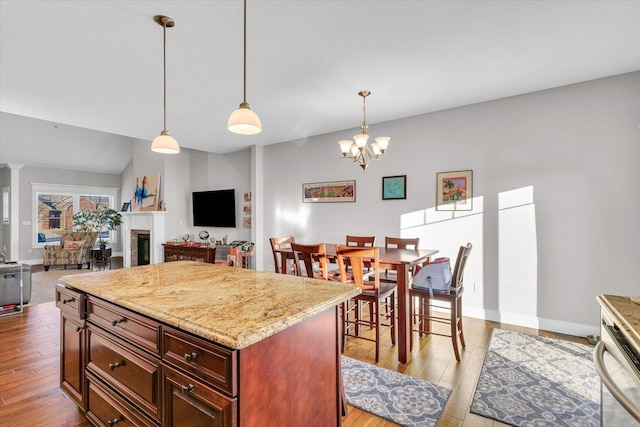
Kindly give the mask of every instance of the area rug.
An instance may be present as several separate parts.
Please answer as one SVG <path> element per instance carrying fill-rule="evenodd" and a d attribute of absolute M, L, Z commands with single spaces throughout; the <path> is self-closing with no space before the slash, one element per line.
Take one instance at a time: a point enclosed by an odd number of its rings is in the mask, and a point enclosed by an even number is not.
<path fill-rule="evenodd" d="M 342 356 L 342 372 L 347 402 L 351 405 L 379 417 L 403 426 L 436 426 L 451 392 L 452 391 L 431 383 L 353 359 Z"/>
<path fill-rule="evenodd" d="M 498 329 L 493 330 L 476 388 L 470 412 L 515 426 L 558 426 L 583 427 L 600 425 L 600 383 L 592 361 L 593 347 L 581 344 Z"/>

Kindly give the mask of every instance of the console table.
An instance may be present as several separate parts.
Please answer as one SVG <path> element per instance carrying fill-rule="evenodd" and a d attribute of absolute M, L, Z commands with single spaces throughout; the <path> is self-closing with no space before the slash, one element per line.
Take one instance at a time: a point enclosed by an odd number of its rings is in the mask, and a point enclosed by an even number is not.
<path fill-rule="evenodd" d="M 164 261 L 167 262 L 185 260 L 189 260 L 210 263 L 215 263 L 215 255 L 216 251 L 215 247 L 194 246 L 163 244 L 164 248 Z"/>

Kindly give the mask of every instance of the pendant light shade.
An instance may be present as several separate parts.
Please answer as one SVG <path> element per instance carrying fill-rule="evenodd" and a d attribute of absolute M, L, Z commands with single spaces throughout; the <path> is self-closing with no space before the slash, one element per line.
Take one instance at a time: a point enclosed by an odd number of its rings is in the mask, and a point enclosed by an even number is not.
<path fill-rule="evenodd" d="M 262 129 L 260 120 L 256 113 L 250 109 L 249 105 L 246 101 L 246 47 L 247 7 L 247 0 L 244 0 L 244 54 L 243 60 L 244 64 L 243 93 L 243 102 L 239 104 L 239 108 L 230 115 L 227 125 L 229 131 L 240 134 L 249 135 L 260 133 Z"/>
<path fill-rule="evenodd" d="M 249 104 L 245 103 L 241 103 L 238 109 L 233 112 L 230 116 L 227 125 L 227 129 L 235 133 L 249 135 L 256 134 L 261 132 L 261 123 L 259 118 L 255 112 L 250 109 Z"/>
<path fill-rule="evenodd" d="M 176 140 L 172 137 L 168 131 L 163 130 L 160 135 L 153 140 L 151 147 L 152 151 L 164 154 L 176 154 L 180 152 L 180 148 Z"/>
<path fill-rule="evenodd" d="M 163 110 L 164 114 L 163 119 L 163 129 L 158 137 L 153 140 L 151 147 L 152 151 L 164 154 L 176 154 L 180 152 L 180 148 L 177 142 L 170 134 L 167 130 L 166 121 L 166 69 L 166 27 L 172 28 L 175 24 L 175 21 L 171 18 L 162 15 L 154 16 L 154 20 L 163 27 Z"/>

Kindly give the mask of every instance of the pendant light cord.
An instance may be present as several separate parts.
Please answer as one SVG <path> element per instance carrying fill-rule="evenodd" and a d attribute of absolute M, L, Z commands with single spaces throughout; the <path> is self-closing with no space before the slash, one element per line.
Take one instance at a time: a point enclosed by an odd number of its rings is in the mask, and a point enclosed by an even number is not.
<path fill-rule="evenodd" d="M 244 51 L 243 56 L 243 60 L 244 68 L 243 73 L 244 77 L 243 82 L 243 103 L 246 103 L 246 60 L 247 40 L 246 42 L 247 36 L 247 0 L 244 0 L 244 37 L 243 35 L 244 42 L 243 49 Z"/>
<path fill-rule="evenodd" d="M 164 130 L 166 133 L 167 127 L 166 123 L 167 121 L 166 85 L 166 20 L 163 20 L 163 107 L 164 113 L 163 120 Z"/>

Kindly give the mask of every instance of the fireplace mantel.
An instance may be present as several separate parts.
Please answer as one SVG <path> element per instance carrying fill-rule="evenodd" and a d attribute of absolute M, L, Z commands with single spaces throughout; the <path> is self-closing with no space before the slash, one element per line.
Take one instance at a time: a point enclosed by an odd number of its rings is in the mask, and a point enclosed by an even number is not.
<path fill-rule="evenodd" d="M 140 212 L 121 212 L 122 216 L 122 222 L 121 226 L 124 257 L 123 262 L 124 267 L 131 267 L 131 230 L 150 230 L 150 264 L 162 263 L 164 260 L 162 243 L 165 243 L 165 221 L 166 211 L 142 211 Z"/>

